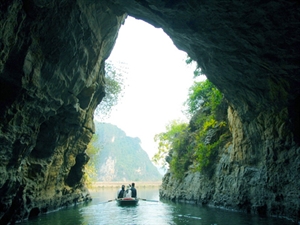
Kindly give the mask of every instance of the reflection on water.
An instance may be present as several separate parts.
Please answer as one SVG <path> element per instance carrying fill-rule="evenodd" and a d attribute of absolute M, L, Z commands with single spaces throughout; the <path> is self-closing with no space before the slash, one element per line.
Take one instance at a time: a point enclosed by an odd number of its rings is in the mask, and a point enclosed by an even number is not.
<path fill-rule="evenodd" d="M 137 206 L 118 206 L 115 201 L 108 201 L 114 199 L 118 189 L 113 189 L 103 188 L 91 193 L 93 197 L 93 201 L 86 204 L 79 205 L 44 215 L 34 219 L 20 223 L 22 225 L 35 225 L 39 224 L 48 225 L 87 225 L 110 224 L 149 224 L 192 225 L 196 224 L 203 225 L 286 225 L 293 225 L 289 221 L 276 218 L 261 218 L 257 216 L 211 208 L 191 205 L 187 204 L 178 204 L 166 201 L 160 202 L 153 202 L 140 200 Z M 138 188 L 138 197 L 150 200 L 159 200 L 158 188 Z"/>

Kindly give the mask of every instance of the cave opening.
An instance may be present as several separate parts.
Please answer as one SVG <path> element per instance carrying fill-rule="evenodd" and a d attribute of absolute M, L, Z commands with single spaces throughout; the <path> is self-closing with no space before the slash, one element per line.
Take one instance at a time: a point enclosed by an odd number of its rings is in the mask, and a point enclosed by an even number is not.
<path fill-rule="evenodd" d="M 29 217 L 27 218 L 31 219 L 38 216 L 40 213 L 40 209 L 38 207 L 34 207 L 36 208 L 33 208 L 30 210 Z"/>
<path fill-rule="evenodd" d="M 161 29 L 156 28 L 148 23 L 129 16 L 125 21 L 124 25 L 121 26 L 117 40 L 110 56 L 107 61 L 117 67 L 121 72 L 124 77 L 125 87 L 124 93 L 118 105 L 112 107 L 113 109 L 109 117 L 102 119 L 99 115 L 95 114 L 95 122 L 102 122 L 116 125 L 130 137 L 136 137 L 140 138 L 142 148 L 147 152 L 150 159 L 157 152 L 157 143 L 154 142 L 154 136 L 159 133 L 164 131 L 166 124 L 172 120 L 179 120 L 187 121 L 187 116 L 183 113 L 184 109 L 183 103 L 187 100 L 188 94 L 188 90 L 192 85 L 194 81 L 194 71 L 196 68 L 196 62 L 190 65 L 186 64 L 187 54 L 176 47 L 168 35 Z M 92 156 L 88 164 L 98 164 Z M 201 76 L 200 79 L 205 80 L 206 76 Z"/>
<path fill-rule="evenodd" d="M 65 182 L 68 186 L 73 187 L 78 184 L 79 184 L 81 180 L 83 175 L 83 171 L 82 170 L 83 166 L 87 163 L 89 159 L 87 155 L 85 154 L 80 154 L 76 156 L 76 162 L 74 166 L 72 166 L 70 171 L 65 181 Z"/>
<path fill-rule="evenodd" d="M 107 61 L 113 63 L 117 66 L 122 64 L 121 72 L 124 73 L 125 90 L 123 95 L 120 100 L 118 105 L 114 106 L 112 111 L 109 117 L 102 119 L 95 113 L 96 120 L 114 124 L 125 130 L 128 135 L 140 137 L 143 142 L 150 144 L 155 134 L 159 133 L 165 129 L 165 125 L 172 120 L 178 119 L 187 120 L 186 115 L 181 111 L 184 111 L 183 103 L 187 100 L 188 90 L 196 79 L 193 78 L 196 67 L 196 63 L 189 65 L 185 62 L 187 58 L 187 54 L 176 47 L 168 35 L 161 29 L 156 28 L 146 22 L 136 19 L 132 17 L 128 17 L 120 29 L 116 43 L 110 56 Z M 143 127 L 147 127 L 147 133 L 143 134 Z M 199 80 L 206 80 L 205 74 Z M 152 118 L 145 121 L 145 117 Z"/>

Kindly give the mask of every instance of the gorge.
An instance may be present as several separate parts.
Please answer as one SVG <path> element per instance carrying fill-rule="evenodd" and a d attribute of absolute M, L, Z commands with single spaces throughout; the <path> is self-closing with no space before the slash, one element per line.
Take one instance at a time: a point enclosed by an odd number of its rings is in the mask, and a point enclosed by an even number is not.
<path fill-rule="evenodd" d="M 251 1 L 223 0 L 198 1 L 192 0 L 179 1 L 133 0 L 48 0 L 14 0 L 0 2 L 0 33 L 0 162 L 0 224 L 6 224 L 32 217 L 61 207 L 91 199 L 83 181 L 84 166 L 88 160 L 85 150 L 94 132 L 93 113 L 105 94 L 104 75 L 104 63 L 113 48 L 119 29 L 127 14 L 161 28 L 168 34 L 178 48 L 188 53 L 191 58 L 197 62 L 210 81 L 216 85 L 228 102 L 228 121 L 232 139 L 216 162 L 218 168 L 212 178 L 199 173 L 188 173 L 182 182 L 172 178 L 172 174 L 165 175 L 162 191 L 164 197 L 174 200 L 188 201 L 247 211 L 253 213 L 286 217 L 296 222 L 300 220 L 300 89 L 299 63 L 300 59 L 300 5 L 298 1 L 290 0 Z"/>

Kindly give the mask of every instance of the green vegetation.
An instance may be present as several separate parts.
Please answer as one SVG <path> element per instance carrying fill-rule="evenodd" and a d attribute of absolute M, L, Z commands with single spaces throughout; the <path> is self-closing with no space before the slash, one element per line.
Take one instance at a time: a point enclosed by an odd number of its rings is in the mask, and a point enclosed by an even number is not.
<path fill-rule="evenodd" d="M 90 158 L 89 162 L 85 165 L 85 169 L 84 180 L 85 184 L 89 187 L 91 184 L 97 180 L 96 177 L 97 179 L 96 166 L 95 168 L 96 162 L 95 157 L 99 154 L 99 150 L 94 146 L 94 143 L 96 143 L 98 138 L 97 137 L 96 135 L 93 135 L 92 139 L 88 145 L 86 151 L 87 154 Z"/>
<path fill-rule="evenodd" d="M 189 95 L 187 100 L 185 103 L 188 107 L 187 113 L 192 116 L 196 114 L 200 107 L 209 107 L 212 111 L 212 113 L 214 113 L 217 107 L 221 102 L 222 98 L 222 94 L 220 92 L 210 81 L 207 80 L 203 82 L 195 82 L 189 90 Z"/>
<path fill-rule="evenodd" d="M 201 69 L 197 63 L 196 69 L 194 71 L 194 78 L 195 78 L 201 75 L 204 75 L 201 70 Z M 185 62 L 187 63 L 185 64 L 192 64 L 196 62 L 194 61 L 193 61 L 191 57 L 187 56 L 187 58 Z"/>
<path fill-rule="evenodd" d="M 140 147 L 140 139 L 136 137 L 135 138 L 127 136 L 125 132 L 120 129 L 116 126 L 108 123 L 102 123 L 95 121 L 95 125 L 96 131 L 95 135 L 97 138 L 92 140 L 92 145 L 95 147 L 90 150 L 101 148 L 101 151 L 96 150 L 98 153 L 91 156 L 90 162 L 95 166 L 95 174 L 92 174 L 92 181 L 122 181 L 126 180 L 131 181 L 159 181 L 162 177 L 155 166 L 151 162 L 146 152 Z"/>
<path fill-rule="evenodd" d="M 109 117 L 110 114 L 113 107 L 118 104 L 119 100 L 123 97 L 123 93 L 125 88 L 123 74 L 126 73 L 126 69 L 122 64 L 118 64 L 118 66 L 115 65 L 111 62 L 107 62 L 106 60 L 105 67 L 105 96 L 101 102 L 97 107 L 95 111 L 95 114 L 101 118 Z"/>
<path fill-rule="evenodd" d="M 155 139 L 159 144 L 158 151 L 152 159 L 155 163 L 159 163 L 164 160 L 169 164 L 171 172 L 178 178 L 183 178 L 184 174 L 189 168 L 195 171 L 203 171 L 210 166 L 225 136 L 220 134 L 223 134 L 227 125 L 225 121 L 226 120 L 225 113 L 222 114 L 222 104 L 223 97 L 219 90 L 208 80 L 201 82 L 195 82 L 189 90 L 189 95 L 187 100 L 185 103 L 188 108 L 187 112 L 192 118 L 189 125 L 176 121 L 172 121 L 166 128 L 166 132 L 155 135 Z"/>
<path fill-rule="evenodd" d="M 169 150 L 177 146 L 181 146 L 181 138 L 182 136 L 185 132 L 188 126 L 188 124 L 181 122 L 183 121 L 174 120 L 169 123 L 166 127 L 167 131 L 156 135 L 155 136 L 154 138 L 155 142 L 159 142 L 158 147 L 158 152 L 154 155 L 152 159 L 156 164 L 160 164 L 164 166 L 166 165 L 166 161 L 163 159 L 169 154 Z"/>
<path fill-rule="evenodd" d="M 105 96 L 97 107 L 95 113 L 99 118 L 103 119 L 109 116 L 113 107 L 113 106 L 117 105 L 119 101 L 123 94 L 125 88 L 123 74 L 127 72 L 125 66 L 120 63 L 116 67 L 112 62 L 106 61 L 105 64 L 105 76 L 104 80 L 105 90 Z M 86 151 L 87 155 L 91 158 L 85 167 L 85 172 L 84 177 L 85 183 L 89 186 L 93 182 L 97 181 L 97 167 L 96 169 L 97 161 L 97 157 L 100 153 L 100 147 L 95 144 L 98 142 L 98 137 L 95 133 L 92 139 L 88 145 Z"/>

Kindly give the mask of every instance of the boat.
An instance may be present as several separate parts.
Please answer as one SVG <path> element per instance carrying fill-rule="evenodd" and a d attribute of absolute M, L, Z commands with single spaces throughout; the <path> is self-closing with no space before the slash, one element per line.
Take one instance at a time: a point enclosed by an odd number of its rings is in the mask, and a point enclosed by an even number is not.
<path fill-rule="evenodd" d="M 118 204 L 118 205 L 123 206 L 133 206 L 138 205 L 136 204 L 140 201 L 139 200 L 138 198 L 134 198 L 128 197 L 126 198 L 117 198 L 116 200 Z"/>

